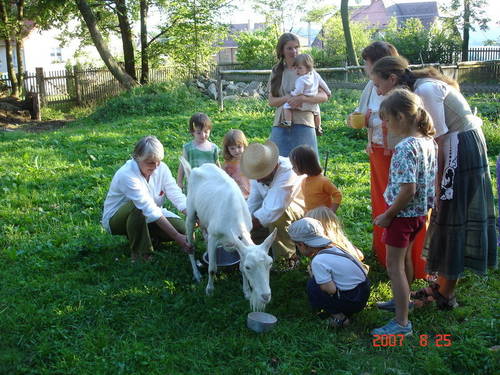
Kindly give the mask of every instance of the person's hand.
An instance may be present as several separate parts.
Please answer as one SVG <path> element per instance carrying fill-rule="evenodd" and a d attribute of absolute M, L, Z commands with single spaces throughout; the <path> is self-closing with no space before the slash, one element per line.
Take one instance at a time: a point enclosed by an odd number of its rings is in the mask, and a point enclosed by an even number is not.
<path fill-rule="evenodd" d="M 260 222 L 257 218 L 253 217 L 252 218 L 252 225 L 253 225 L 252 229 L 258 229 L 262 227 L 261 223 Z"/>
<path fill-rule="evenodd" d="M 393 217 L 384 213 L 378 216 L 373 220 L 373 224 L 381 227 L 386 228 L 390 225 L 393 220 Z"/>
<path fill-rule="evenodd" d="M 347 126 L 352 127 L 351 122 L 351 117 L 352 113 L 348 115 L 346 121 Z"/>
<path fill-rule="evenodd" d="M 289 98 L 287 102 L 292 108 L 296 109 L 301 107 L 304 102 L 304 96 L 302 95 L 298 95 L 300 96 L 294 96 Z"/>
<path fill-rule="evenodd" d="M 179 233 L 177 237 L 175 240 L 177 244 L 181 247 L 184 252 L 188 254 L 192 254 L 194 251 L 194 246 L 188 243 L 186 235 L 180 234 Z"/>
<path fill-rule="evenodd" d="M 372 143 L 368 142 L 365 149 L 366 153 L 369 155 L 373 153 L 373 149 L 371 144 Z"/>

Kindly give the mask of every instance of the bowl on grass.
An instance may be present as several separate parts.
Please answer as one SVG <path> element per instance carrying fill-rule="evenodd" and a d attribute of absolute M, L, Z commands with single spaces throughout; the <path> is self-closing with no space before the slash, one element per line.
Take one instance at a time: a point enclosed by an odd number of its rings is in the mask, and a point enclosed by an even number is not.
<path fill-rule="evenodd" d="M 262 312 L 250 312 L 247 317 L 247 327 L 255 332 L 260 333 L 266 332 L 272 329 L 277 322 L 277 318 L 273 315 L 268 313 Z"/>
<path fill-rule="evenodd" d="M 227 251 L 221 246 L 216 247 L 216 263 L 217 267 L 226 267 L 231 268 L 239 264 L 240 260 L 239 255 L 237 251 Z M 203 255 L 203 260 L 208 266 L 209 262 L 208 250 Z"/>

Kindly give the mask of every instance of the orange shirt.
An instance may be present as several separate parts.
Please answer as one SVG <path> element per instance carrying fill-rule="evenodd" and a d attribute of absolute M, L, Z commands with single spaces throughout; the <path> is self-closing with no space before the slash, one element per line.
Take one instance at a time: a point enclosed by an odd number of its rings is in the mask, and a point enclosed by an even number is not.
<path fill-rule="evenodd" d="M 316 176 L 309 176 L 302 181 L 302 190 L 306 208 L 306 212 L 319 206 L 324 206 L 331 207 L 333 203 L 340 204 L 342 199 L 342 194 L 330 180 L 321 174 Z"/>

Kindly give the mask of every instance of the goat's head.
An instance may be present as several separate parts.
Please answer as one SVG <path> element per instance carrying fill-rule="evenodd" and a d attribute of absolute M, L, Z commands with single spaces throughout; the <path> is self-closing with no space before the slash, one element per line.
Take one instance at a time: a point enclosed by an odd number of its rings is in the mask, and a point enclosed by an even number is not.
<path fill-rule="evenodd" d="M 240 263 L 240 270 L 248 282 L 250 290 L 250 304 L 253 311 L 263 311 L 271 299 L 271 291 L 269 281 L 269 275 L 273 260 L 268 254 L 269 249 L 274 241 L 276 236 L 276 228 L 266 239 L 261 245 L 246 245 L 242 242 L 238 241 L 237 245 L 240 249 L 241 260 Z"/>

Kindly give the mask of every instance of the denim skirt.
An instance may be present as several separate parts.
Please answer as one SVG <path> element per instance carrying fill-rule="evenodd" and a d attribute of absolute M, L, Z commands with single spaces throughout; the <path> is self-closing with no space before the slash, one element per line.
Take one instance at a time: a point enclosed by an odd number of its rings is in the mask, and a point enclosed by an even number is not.
<path fill-rule="evenodd" d="M 271 131 L 270 140 L 274 142 L 278 147 L 280 156 L 287 157 L 289 156 L 291 150 L 295 147 L 301 145 L 308 145 L 315 151 L 319 159 L 316 133 L 314 127 L 298 124 L 292 124 L 292 127 L 287 127 L 273 126 Z"/>

